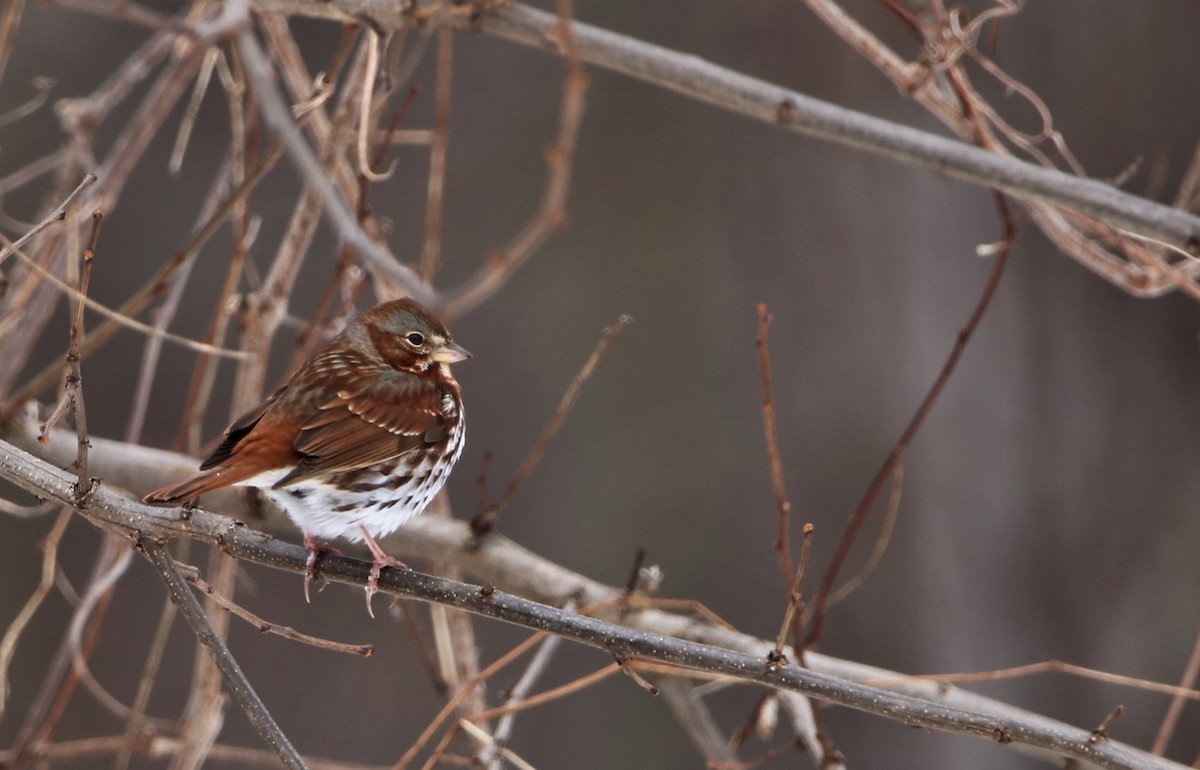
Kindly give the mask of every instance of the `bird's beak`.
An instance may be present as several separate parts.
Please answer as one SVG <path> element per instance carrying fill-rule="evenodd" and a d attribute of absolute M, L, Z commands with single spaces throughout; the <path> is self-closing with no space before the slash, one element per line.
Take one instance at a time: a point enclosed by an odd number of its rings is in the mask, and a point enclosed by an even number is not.
<path fill-rule="evenodd" d="M 439 363 L 446 364 L 450 364 L 461 361 L 472 356 L 469 352 L 455 342 L 450 341 L 433 352 L 432 358 Z"/>

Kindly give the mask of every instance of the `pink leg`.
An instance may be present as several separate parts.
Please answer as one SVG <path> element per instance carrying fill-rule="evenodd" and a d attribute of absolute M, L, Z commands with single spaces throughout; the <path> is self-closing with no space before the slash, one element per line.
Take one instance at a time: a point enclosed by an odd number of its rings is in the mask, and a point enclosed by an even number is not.
<path fill-rule="evenodd" d="M 304 590 L 306 602 L 310 602 L 309 586 L 312 581 L 318 578 L 316 563 L 320 554 L 324 552 L 341 553 L 336 550 L 318 541 L 309 532 L 303 531 L 304 544 L 308 553 L 305 570 Z"/>
<path fill-rule="evenodd" d="M 372 565 L 366 589 L 366 600 L 369 615 L 374 618 L 371 602 L 372 597 L 378 590 L 378 580 L 384 567 L 391 567 L 406 570 L 410 570 L 409 566 L 385 553 L 364 526 L 360 525 L 360 529 L 373 558 Z"/>

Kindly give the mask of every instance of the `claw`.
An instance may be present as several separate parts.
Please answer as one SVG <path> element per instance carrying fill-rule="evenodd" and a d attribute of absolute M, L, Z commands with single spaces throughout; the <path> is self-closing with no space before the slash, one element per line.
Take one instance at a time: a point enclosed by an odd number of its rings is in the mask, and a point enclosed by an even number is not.
<path fill-rule="evenodd" d="M 315 565 L 321 553 L 341 553 L 333 548 L 318 541 L 309 533 L 304 531 L 304 544 L 308 554 L 305 568 L 304 591 L 306 603 L 311 603 L 310 596 L 310 583 L 320 578 Z"/>
<path fill-rule="evenodd" d="M 397 559 L 386 554 L 363 525 L 359 525 L 367 545 L 372 555 L 372 566 L 365 589 L 368 614 L 373 618 L 372 597 L 378 590 L 378 582 L 383 568 L 390 567 L 405 570 L 411 570 L 409 566 Z"/>

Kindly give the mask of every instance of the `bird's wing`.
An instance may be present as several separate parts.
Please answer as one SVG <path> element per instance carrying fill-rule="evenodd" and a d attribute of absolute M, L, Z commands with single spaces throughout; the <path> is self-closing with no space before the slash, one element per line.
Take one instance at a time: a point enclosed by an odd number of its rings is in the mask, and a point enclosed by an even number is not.
<path fill-rule="evenodd" d="M 436 382 L 411 374 L 392 372 L 385 375 L 377 375 L 369 381 L 341 391 L 320 406 L 303 424 L 293 446 L 301 458 L 294 470 L 275 484 L 277 489 L 319 476 L 364 468 L 399 456 L 426 444 L 441 440 L 445 434 L 442 391 Z"/>
<path fill-rule="evenodd" d="M 223 441 L 199 467 L 203 471 L 215 467 L 230 457 L 239 443 L 250 433 L 286 389 L 286 385 L 277 390 L 263 402 L 243 415 L 226 429 Z"/>

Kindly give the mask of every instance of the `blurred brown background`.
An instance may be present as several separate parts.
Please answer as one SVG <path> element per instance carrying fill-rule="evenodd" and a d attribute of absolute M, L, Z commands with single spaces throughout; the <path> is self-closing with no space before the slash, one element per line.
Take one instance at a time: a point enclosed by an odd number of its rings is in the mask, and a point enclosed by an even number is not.
<path fill-rule="evenodd" d="M 697 598 L 745 632 L 773 636 L 785 601 L 772 544 L 775 516 L 762 439 L 755 306 L 764 301 L 776 318 L 771 335 L 777 415 L 795 524 L 815 524 L 814 566 L 821 569 L 866 486 L 936 375 L 992 266 L 974 248 L 1001 236 L 989 193 L 753 122 L 593 67 L 565 232 L 551 239 L 496 297 L 454 324 L 455 337 L 476 356 L 457 370 L 471 419 L 467 451 L 448 487 L 456 514 L 470 515 L 483 451 L 494 452 L 491 488 L 498 491 L 534 442 L 603 327 L 628 312 L 636 323 L 616 341 L 552 448 L 500 521 L 500 531 L 550 559 L 609 583 L 623 582 L 638 547 L 665 571 L 664 596 Z M 917 674 L 999 668 L 1054 658 L 1126 675 L 1175 682 L 1200 624 L 1200 445 L 1198 305 L 1185 297 L 1135 300 L 1061 255 L 1026 223 L 993 306 L 908 458 L 897 534 L 872 580 L 830 615 L 822 652 Z M 1200 119 L 1196 2 L 1035 2 L 1002 27 L 996 61 L 1040 94 L 1088 173 L 1106 179 L 1144 158 L 1127 189 L 1169 201 L 1196 144 Z M 301 752 L 371 763 L 393 762 L 440 707 L 405 635 L 387 614 L 371 622 L 356 591 L 332 586 L 304 605 L 299 578 L 250 568 L 238 597 L 270 620 L 380 648 L 368 661 L 318 652 L 234 625 L 232 648 Z M 536 207 L 559 110 L 561 62 L 536 51 L 465 33 L 456 39 L 442 286 L 454 286 L 515 232 Z M 577 18 L 872 114 L 940 131 L 796 2 L 666 4 L 579 1 Z M 211 89 L 180 177 L 165 171 L 177 113 L 105 222 L 91 295 L 115 307 L 186 239 L 228 136 L 224 98 Z M 519 719 L 513 746 L 539 768 L 700 767 L 702 762 L 663 706 L 624 678 Z M 55 78 L 55 98 L 89 94 L 147 34 L 128 23 L 30 4 L 0 94 L 0 111 L 26 101 L 32 76 Z M 921 733 L 872 716 L 829 708 L 830 731 L 852 767 L 1038 767 L 1016 753 L 973 739 Z M 979 691 L 1090 729 L 1119 703 L 1128 708 L 1113 737 L 1148 747 L 1167 699 L 1054 674 L 978 687 Z M 164 595 L 156 577 L 140 562 L 117 590 L 93 668 L 118 697 L 130 698 Z M 126 331 L 85 369 L 91 431 L 121 437 L 143 340 Z M 427 151 L 401 148 L 397 175 L 371 194 L 377 211 L 395 222 L 391 245 L 402 256 L 420 251 Z M 40 613 L 18 650 L 0 745 L 10 745 L 69 612 L 60 599 Z M 0 518 L 0 622 L 7 623 L 39 579 L 39 540 L 50 521 Z M 174 436 L 194 355 L 168 345 L 145 440 L 164 447 Z M 210 313 L 230 243 L 225 231 L 206 248 L 174 331 L 199 338 Z M 0 175 L 60 146 L 55 117 L 47 109 L 0 130 Z M 284 163 L 252 198 L 263 225 L 252 253 L 266 263 L 289 215 L 297 178 Z M 176 713 L 190 677 L 192 636 L 179 626 L 151 712 Z M 292 312 L 311 311 L 338 247 L 323 223 L 324 261 L 308 260 Z M 65 738 L 121 729 L 118 722 L 79 696 L 58 733 Z M 293 21 L 314 71 L 331 55 L 340 29 L 334 24 Z M 77 521 L 66 537 L 66 575 L 83 581 L 99 534 Z M 844 4 L 902 52 L 913 53 L 903 29 L 874 2 Z M 727 730 L 744 721 L 759 692 L 739 687 L 714 698 Z M 1200 749 L 1200 709 L 1189 707 L 1168 755 L 1190 762 Z M 565 647 L 551 684 L 605 664 L 595 651 Z M 433 57 L 428 54 L 413 79 L 426 87 L 405 125 L 431 124 Z M 486 661 L 522 637 L 515 630 L 479 620 Z M 29 372 L 64 354 L 65 312 L 50 327 Z M 230 710 L 222 741 L 259 745 L 241 713 Z M 35 190 L 4 200 L 7 215 L 29 220 L 40 202 Z M 1013 121 L 1032 130 L 1034 114 L 1014 102 Z M 228 415 L 215 408 L 209 434 L 220 432 Z M 106 147 L 120 120 L 103 126 L 99 146 Z M 796 754 L 769 766 L 808 765 Z M 292 350 L 278 349 L 277 378 Z"/>

